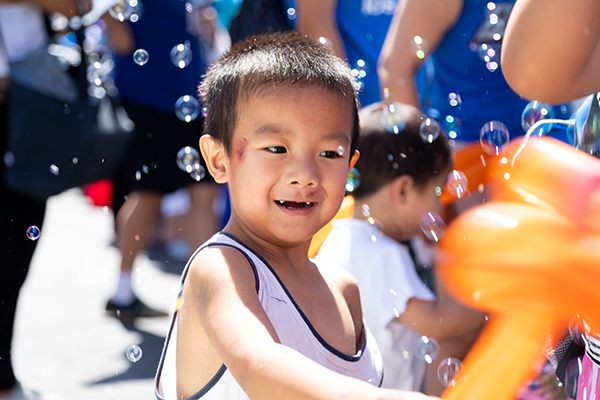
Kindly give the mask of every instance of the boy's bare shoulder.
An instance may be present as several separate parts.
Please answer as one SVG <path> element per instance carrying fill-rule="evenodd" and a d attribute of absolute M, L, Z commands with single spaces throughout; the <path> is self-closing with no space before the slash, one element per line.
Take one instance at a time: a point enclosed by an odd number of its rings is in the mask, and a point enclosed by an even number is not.
<path fill-rule="evenodd" d="M 204 282 L 218 282 L 231 281 L 242 282 L 254 285 L 255 279 L 253 271 L 247 259 L 243 253 L 233 247 L 222 245 L 214 245 L 202 249 L 193 259 L 189 267 L 188 276 L 188 280 L 192 285 Z"/>

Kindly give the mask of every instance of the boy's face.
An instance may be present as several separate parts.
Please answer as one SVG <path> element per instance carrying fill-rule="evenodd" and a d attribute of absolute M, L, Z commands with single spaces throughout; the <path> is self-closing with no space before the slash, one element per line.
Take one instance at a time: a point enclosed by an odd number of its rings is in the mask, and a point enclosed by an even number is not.
<path fill-rule="evenodd" d="M 232 141 L 232 148 L 229 156 L 223 156 L 224 176 L 216 181 L 228 181 L 232 210 L 231 225 L 245 233 L 278 245 L 297 244 L 307 241 L 336 214 L 344 197 L 347 174 L 352 165 L 350 150 L 353 118 L 351 104 L 320 88 L 299 88 L 288 87 L 271 90 L 267 93 L 255 96 L 241 105 Z"/>

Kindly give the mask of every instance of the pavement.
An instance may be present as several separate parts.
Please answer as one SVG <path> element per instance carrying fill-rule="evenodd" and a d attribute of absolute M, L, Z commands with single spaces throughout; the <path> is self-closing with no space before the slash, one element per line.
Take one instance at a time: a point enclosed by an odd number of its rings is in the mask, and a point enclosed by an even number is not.
<path fill-rule="evenodd" d="M 119 271 L 119 252 L 114 246 L 113 211 L 94 206 L 78 189 L 73 189 L 49 199 L 44 223 L 28 276 L 22 288 L 18 304 L 12 354 L 16 376 L 26 385 L 39 392 L 46 400 L 97 399 L 114 399 L 141 400 L 154 398 L 153 380 L 171 318 L 138 319 L 126 324 L 105 314 L 104 306 L 114 287 Z M 184 265 L 182 261 L 172 260 L 162 254 L 140 253 L 134 266 L 133 280 L 135 293 L 150 306 L 170 313 L 173 309 L 179 285 L 179 277 Z M 126 358 L 127 347 L 136 344 L 143 350 L 142 358 L 135 364 Z"/>

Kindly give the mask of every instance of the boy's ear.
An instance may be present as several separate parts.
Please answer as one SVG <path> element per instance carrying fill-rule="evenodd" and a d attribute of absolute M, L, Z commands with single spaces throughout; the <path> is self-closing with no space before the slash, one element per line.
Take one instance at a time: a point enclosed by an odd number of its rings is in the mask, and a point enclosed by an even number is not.
<path fill-rule="evenodd" d="M 412 177 L 408 174 L 404 174 L 394 179 L 391 184 L 391 191 L 394 202 L 404 205 L 408 202 L 411 191 L 415 190 L 414 185 L 414 181 Z"/>
<path fill-rule="evenodd" d="M 360 156 L 360 152 L 357 150 L 356 149 L 353 156 L 352 156 L 350 160 L 349 171 L 354 167 Z"/>
<path fill-rule="evenodd" d="M 228 181 L 227 168 L 227 158 L 225 150 L 221 142 L 216 141 L 214 137 L 206 134 L 200 138 L 199 145 L 201 152 L 210 173 L 217 183 L 225 183 Z"/>

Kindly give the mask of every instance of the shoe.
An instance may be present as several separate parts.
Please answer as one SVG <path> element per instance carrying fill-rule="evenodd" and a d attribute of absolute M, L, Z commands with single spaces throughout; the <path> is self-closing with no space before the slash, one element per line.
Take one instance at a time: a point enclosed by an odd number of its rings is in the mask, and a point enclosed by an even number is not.
<path fill-rule="evenodd" d="M 18 380 L 15 385 L 7 395 L 0 395 L 0 400 L 41 400 L 43 399 L 40 393 L 26 386 L 23 386 Z"/>
<path fill-rule="evenodd" d="M 106 312 L 123 320 L 130 320 L 139 317 L 161 317 L 168 316 L 168 314 L 162 311 L 156 310 L 147 305 L 140 300 L 136 298 L 134 302 L 126 306 L 118 305 L 110 300 L 109 299 L 106 305 Z"/>

